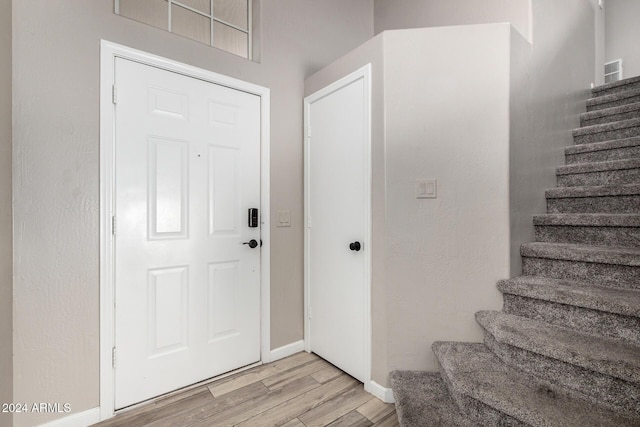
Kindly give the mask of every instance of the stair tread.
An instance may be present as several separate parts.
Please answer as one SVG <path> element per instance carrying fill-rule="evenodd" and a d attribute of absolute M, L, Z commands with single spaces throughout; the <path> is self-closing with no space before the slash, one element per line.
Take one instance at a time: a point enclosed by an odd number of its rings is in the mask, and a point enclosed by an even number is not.
<path fill-rule="evenodd" d="M 637 111 L 640 111 L 640 102 L 635 102 L 637 103 L 628 104 L 620 106 L 616 106 L 604 109 L 582 113 L 580 115 L 580 120 L 583 121 L 593 120 L 609 116 Z"/>
<path fill-rule="evenodd" d="M 598 172 L 633 169 L 640 168 L 640 158 L 631 158 L 633 159 L 612 160 L 608 161 L 596 162 L 580 163 L 561 166 L 556 168 L 556 175 L 563 175 Z"/>
<path fill-rule="evenodd" d="M 633 138 L 628 138 L 583 144 L 574 145 L 565 147 L 565 155 L 581 154 L 600 151 L 639 146 L 640 144 L 640 137 L 631 137 Z"/>
<path fill-rule="evenodd" d="M 624 86 L 635 83 L 640 82 L 640 76 L 636 76 L 629 78 L 620 80 L 601 85 L 591 89 L 591 91 L 594 96 L 598 96 L 599 93 L 616 88 Z"/>
<path fill-rule="evenodd" d="M 640 95 L 640 89 L 632 89 L 627 91 L 623 92 L 600 96 L 591 98 L 586 101 L 587 108 L 598 105 L 605 104 L 633 97 Z"/>
<path fill-rule="evenodd" d="M 392 371 L 389 375 L 390 381 L 394 396 L 397 415 L 401 425 L 408 427 L 431 426 L 471 426 L 470 422 L 463 417 L 449 394 L 440 374 L 436 372 L 416 371 Z"/>
<path fill-rule="evenodd" d="M 578 226 L 601 227 L 640 227 L 640 214 L 618 214 L 596 213 L 567 213 L 563 214 L 549 214 L 535 215 L 533 218 L 533 224 L 537 226 Z"/>
<path fill-rule="evenodd" d="M 638 425 L 638 421 L 580 399 L 573 398 L 551 391 L 545 384 L 530 376 L 507 366 L 483 344 L 473 343 L 435 342 L 432 347 L 448 380 L 456 391 L 479 401 L 523 422 L 538 426 L 575 426 L 596 425 L 627 426 Z"/>
<path fill-rule="evenodd" d="M 481 311 L 476 314 L 476 321 L 499 342 L 533 352 L 557 360 L 634 383 L 640 383 L 640 347 L 624 341 L 590 334 L 536 320 L 496 311 Z"/>
<path fill-rule="evenodd" d="M 631 119 L 621 120 L 617 121 L 603 124 L 598 124 L 577 128 L 572 131 L 574 137 L 595 134 L 604 132 L 615 131 L 628 128 L 640 126 L 640 118 L 635 118 Z"/>
<path fill-rule="evenodd" d="M 600 197 L 611 196 L 640 195 L 640 184 L 620 184 L 616 185 L 592 186 L 559 187 L 545 190 L 545 196 L 547 199 L 560 198 Z"/>
<path fill-rule="evenodd" d="M 545 258 L 563 260 L 592 263 L 613 264 L 631 266 L 640 266 L 640 248 L 619 247 L 611 246 L 597 246 L 586 244 L 552 243 L 541 242 L 532 242 L 521 245 L 521 256 L 526 257 Z"/>
<path fill-rule="evenodd" d="M 504 294 L 510 294 L 585 308 L 627 316 L 640 317 L 640 291 L 597 286 L 568 280 L 548 278 L 540 276 L 520 276 L 511 279 L 498 281 L 498 289 Z"/>

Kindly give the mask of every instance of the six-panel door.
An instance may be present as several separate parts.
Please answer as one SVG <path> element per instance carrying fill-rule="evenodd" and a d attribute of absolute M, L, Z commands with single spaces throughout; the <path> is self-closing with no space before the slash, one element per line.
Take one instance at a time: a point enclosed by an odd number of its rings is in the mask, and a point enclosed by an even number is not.
<path fill-rule="evenodd" d="M 115 264 L 115 332 L 116 354 L 115 377 L 115 408 L 121 408 L 197 382 L 260 360 L 260 249 L 241 244 L 252 239 L 260 241 L 260 228 L 249 228 L 247 221 L 247 209 L 260 207 L 260 97 L 132 61 L 118 58 L 116 62 L 116 101 Z"/>

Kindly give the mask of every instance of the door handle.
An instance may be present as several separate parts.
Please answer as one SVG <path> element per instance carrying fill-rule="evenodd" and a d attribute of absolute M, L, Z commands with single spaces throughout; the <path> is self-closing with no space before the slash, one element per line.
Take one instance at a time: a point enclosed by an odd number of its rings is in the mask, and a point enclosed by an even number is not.
<path fill-rule="evenodd" d="M 351 250 L 356 252 L 361 250 L 362 246 L 360 243 L 361 242 L 355 241 L 357 242 L 350 243 L 349 248 Z"/>
<path fill-rule="evenodd" d="M 258 246 L 258 242 L 254 239 L 251 240 L 247 242 L 243 242 L 242 245 L 247 245 L 252 249 L 257 247 Z"/>

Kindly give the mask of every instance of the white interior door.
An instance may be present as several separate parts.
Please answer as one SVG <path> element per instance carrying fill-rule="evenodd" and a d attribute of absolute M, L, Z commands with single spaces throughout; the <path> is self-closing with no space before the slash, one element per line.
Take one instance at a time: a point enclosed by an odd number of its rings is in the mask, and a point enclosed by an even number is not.
<path fill-rule="evenodd" d="M 121 408 L 260 360 L 260 245 L 253 248 L 242 243 L 253 240 L 260 243 L 260 227 L 248 227 L 248 208 L 260 208 L 260 97 L 129 60 L 117 58 L 115 72 L 115 160 L 115 408 Z"/>
<path fill-rule="evenodd" d="M 306 239 L 307 343 L 308 349 L 365 383 L 369 376 L 367 344 L 369 287 L 368 262 L 370 252 L 369 225 L 370 221 L 369 134 L 369 85 L 363 71 L 333 84 L 305 100 L 306 114 L 306 206 L 307 216 Z"/>

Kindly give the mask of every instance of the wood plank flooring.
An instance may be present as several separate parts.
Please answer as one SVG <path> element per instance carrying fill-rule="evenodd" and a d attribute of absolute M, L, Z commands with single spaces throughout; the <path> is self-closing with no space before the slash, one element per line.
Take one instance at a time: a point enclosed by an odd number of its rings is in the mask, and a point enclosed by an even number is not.
<path fill-rule="evenodd" d="M 325 426 L 364 427 L 368 426 L 395 427 L 398 423 L 394 405 L 386 404 L 364 391 L 362 384 L 337 368 L 313 354 L 302 352 L 281 360 L 250 369 L 216 381 L 202 383 L 190 389 L 176 392 L 132 409 L 123 411 L 111 419 L 94 425 L 100 427 L 124 426 L 131 427 L 152 426 L 156 427 L 175 426 L 185 427 L 224 426 L 268 427 L 273 426 L 296 427 Z"/>

